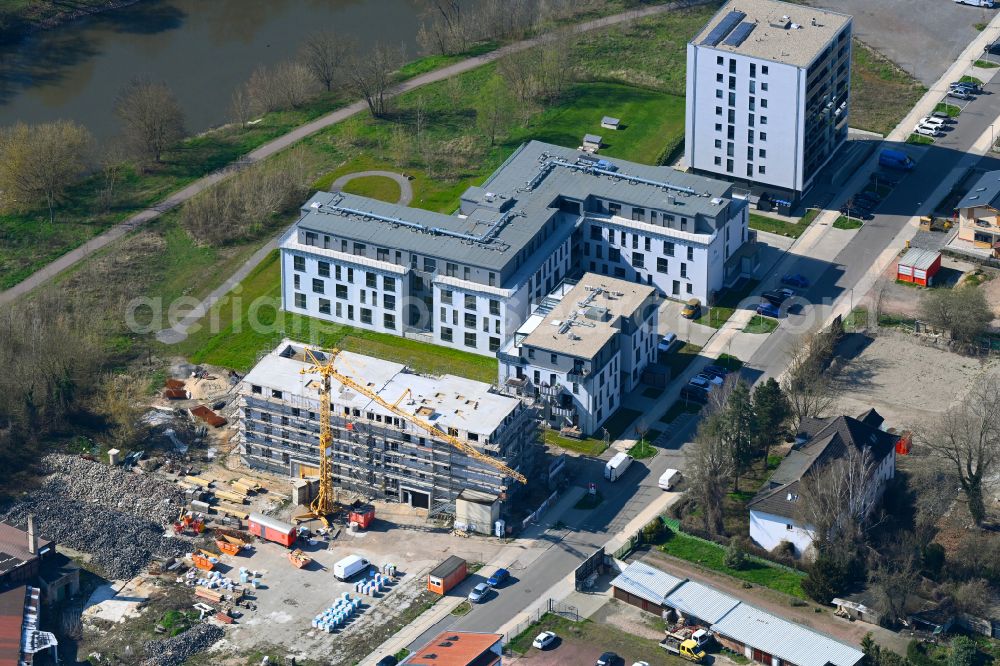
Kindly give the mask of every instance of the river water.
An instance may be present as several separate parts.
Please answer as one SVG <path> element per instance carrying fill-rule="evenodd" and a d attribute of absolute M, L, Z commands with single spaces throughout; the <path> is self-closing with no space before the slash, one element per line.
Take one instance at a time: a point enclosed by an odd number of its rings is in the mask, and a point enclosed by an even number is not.
<path fill-rule="evenodd" d="M 70 119 L 86 125 L 100 141 L 119 132 L 112 106 L 119 91 L 136 76 L 164 82 L 174 91 L 185 112 L 188 132 L 195 133 L 227 121 L 232 91 L 247 80 L 258 64 L 271 64 L 295 56 L 305 35 L 327 28 L 341 35 L 352 35 L 360 44 L 370 46 L 377 41 L 403 45 L 408 59 L 416 56 L 415 36 L 420 20 L 419 0 L 142 0 L 136 5 L 79 20 L 54 29 L 32 34 L 21 43 L 0 52 L 0 125 Z"/>

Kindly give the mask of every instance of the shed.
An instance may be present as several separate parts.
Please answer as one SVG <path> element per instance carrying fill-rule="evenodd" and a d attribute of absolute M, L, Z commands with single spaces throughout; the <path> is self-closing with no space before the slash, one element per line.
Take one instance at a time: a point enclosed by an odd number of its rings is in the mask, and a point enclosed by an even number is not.
<path fill-rule="evenodd" d="M 800 625 L 777 617 L 745 603 L 740 603 L 710 628 L 724 647 L 768 666 L 779 662 L 799 666 L 857 666 L 864 658 L 865 654 L 855 647 L 840 642 Z"/>
<path fill-rule="evenodd" d="M 667 606 L 675 610 L 687 620 L 689 624 L 700 624 L 710 625 L 716 623 L 741 602 L 739 600 L 722 593 L 712 588 L 695 581 L 686 581 L 667 596 L 665 601 Z"/>
<path fill-rule="evenodd" d="M 278 543 L 289 548 L 295 541 L 297 529 L 292 525 L 258 513 L 249 514 L 248 523 L 250 533 L 260 538 Z"/>
<path fill-rule="evenodd" d="M 469 489 L 463 489 L 456 499 L 456 506 L 455 527 L 486 535 L 492 534 L 493 527 L 500 516 L 500 504 L 499 499 L 496 495 Z"/>
<path fill-rule="evenodd" d="M 601 127 L 607 129 L 615 130 L 619 129 L 620 121 L 618 118 L 608 116 L 604 116 L 601 121 Z"/>
<path fill-rule="evenodd" d="M 583 138 L 582 150 L 591 153 L 596 153 L 602 145 L 602 136 L 591 134 L 585 134 Z"/>
<path fill-rule="evenodd" d="M 931 286 L 935 275 L 941 267 L 941 254 L 935 251 L 921 248 L 910 248 L 897 264 L 897 279 L 903 282 L 909 282 L 924 286 Z"/>
<path fill-rule="evenodd" d="M 666 598 L 675 589 L 682 584 L 685 580 L 640 562 L 632 562 L 611 583 L 613 590 L 614 598 L 653 613 L 662 614 L 666 607 Z"/>

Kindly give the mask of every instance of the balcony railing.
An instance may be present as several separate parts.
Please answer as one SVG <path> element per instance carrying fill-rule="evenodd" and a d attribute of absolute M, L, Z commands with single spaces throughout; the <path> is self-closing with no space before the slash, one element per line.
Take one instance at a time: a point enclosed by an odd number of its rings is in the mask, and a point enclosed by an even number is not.
<path fill-rule="evenodd" d="M 542 385 L 538 385 L 538 390 L 541 395 L 548 396 L 559 396 L 562 392 L 563 388 L 560 383 L 556 383 L 550 386 Z"/>
<path fill-rule="evenodd" d="M 552 411 L 553 415 L 569 419 L 573 419 L 576 415 L 576 409 L 573 407 L 565 407 L 553 406 Z"/>

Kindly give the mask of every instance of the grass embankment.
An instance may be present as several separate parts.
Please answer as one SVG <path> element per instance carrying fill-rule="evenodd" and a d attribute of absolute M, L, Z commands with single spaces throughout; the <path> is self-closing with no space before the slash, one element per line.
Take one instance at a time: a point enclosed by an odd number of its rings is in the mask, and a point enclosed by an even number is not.
<path fill-rule="evenodd" d="M 852 230 L 861 228 L 864 223 L 862 220 L 856 218 L 840 215 L 833 225 L 834 228 L 845 230 Z"/>
<path fill-rule="evenodd" d="M 759 280 L 751 279 L 743 279 L 734 287 L 723 292 L 717 304 L 706 308 L 706 313 L 696 322 L 716 328 L 721 328 L 729 319 L 759 284 Z"/>
<path fill-rule="evenodd" d="M 396 203 L 401 195 L 401 188 L 395 180 L 384 176 L 366 176 L 353 179 L 347 182 L 342 189 L 345 192 L 392 203 Z"/>
<path fill-rule="evenodd" d="M 906 143 L 910 144 L 919 145 L 929 145 L 934 143 L 934 139 L 931 137 L 915 133 L 911 133 L 906 139 Z"/>
<path fill-rule="evenodd" d="M 986 69 L 990 69 L 1000 67 L 1000 63 L 998 63 L 988 60 L 984 60 L 980 59 L 975 61 L 974 66 L 979 68 Z"/>
<path fill-rule="evenodd" d="M 896 126 L 928 89 L 897 65 L 855 38 L 853 44 L 851 83 L 851 126 L 886 135 Z"/>
<path fill-rule="evenodd" d="M 767 334 L 778 328 L 779 322 L 772 318 L 759 315 L 755 315 L 743 329 L 743 332 L 758 334 Z"/>
<path fill-rule="evenodd" d="M 961 107 L 957 105 L 944 102 L 939 102 L 935 107 L 934 112 L 939 113 L 944 113 L 953 118 L 958 117 L 961 113 Z"/>
<path fill-rule="evenodd" d="M 666 554 L 695 563 L 707 568 L 750 583 L 770 588 L 792 596 L 805 599 L 806 596 L 801 587 L 801 582 L 804 577 L 802 573 L 776 566 L 769 565 L 755 559 L 748 559 L 745 568 L 738 570 L 724 565 L 725 548 L 718 544 L 702 540 L 684 533 L 672 531 L 671 537 L 659 548 Z"/>
<path fill-rule="evenodd" d="M 749 227 L 756 230 L 772 233 L 792 238 L 797 238 L 801 236 L 815 218 L 819 211 L 818 209 L 811 209 L 797 222 L 789 222 L 764 215 L 755 213 L 750 213 L 749 218 Z"/>
<path fill-rule="evenodd" d="M 562 436 L 557 430 L 545 429 L 543 433 L 543 439 L 545 443 L 588 456 L 600 456 L 607 448 L 602 435 L 605 428 L 608 432 L 609 443 L 623 437 L 633 434 L 625 432 L 626 428 L 641 415 L 640 411 L 622 407 L 617 410 L 611 417 L 607 419 L 598 433 L 602 437 L 593 437 L 577 438 Z"/>
<path fill-rule="evenodd" d="M 261 352 L 274 347 L 285 336 L 328 348 L 333 347 L 403 363 L 418 371 L 433 374 L 456 374 L 492 384 L 497 378 L 497 359 L 393 336 L 349 327 L 293 314 L 280 310 L 279 264 L 277 252 L 274 252 L 249 275 L 235 295 L 222 299 L 186 340 L 171 348 L 196 363 L 208 363 L 245 371 L 252 367 Z"/>

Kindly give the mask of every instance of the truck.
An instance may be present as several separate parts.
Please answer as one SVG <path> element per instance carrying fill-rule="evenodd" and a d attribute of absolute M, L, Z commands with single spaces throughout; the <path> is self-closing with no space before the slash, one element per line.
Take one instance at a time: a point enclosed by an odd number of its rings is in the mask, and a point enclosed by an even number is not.
<path fill-rule="evenodd" d="M 628 468 L 634 459 L 625 452 L 620 452 L 607 462 L 604 471 L 604 478 L 609 481 L 614 482 L 622 476 Z"/>
<path fill-rule="evenodd" d="M 878 163 L 882 167 L 907 171 L 912 169 L 915 163 L 905 152 L 893 149 L 884 149 L 880 151 Z"/>
<path fill-rule="evenodd" d="M 660 647 L 671 653 L 693 662 L 697 663 L 701 663 L 704 659 L 706 655 L 705 651 L 700 648 L 697 642 L 693 639 L 680 640 L 671 636 L 667 636 L 664 640 L 659 643 Z"/>
<path fill-rule="evenodd" d="M 336 562 L 333 569 L 334 577 L 343 582 L 348 580 L 359 573 L 367 571 L 371 564 L 368 560 L 356 555 L 350 555 Z"/>

